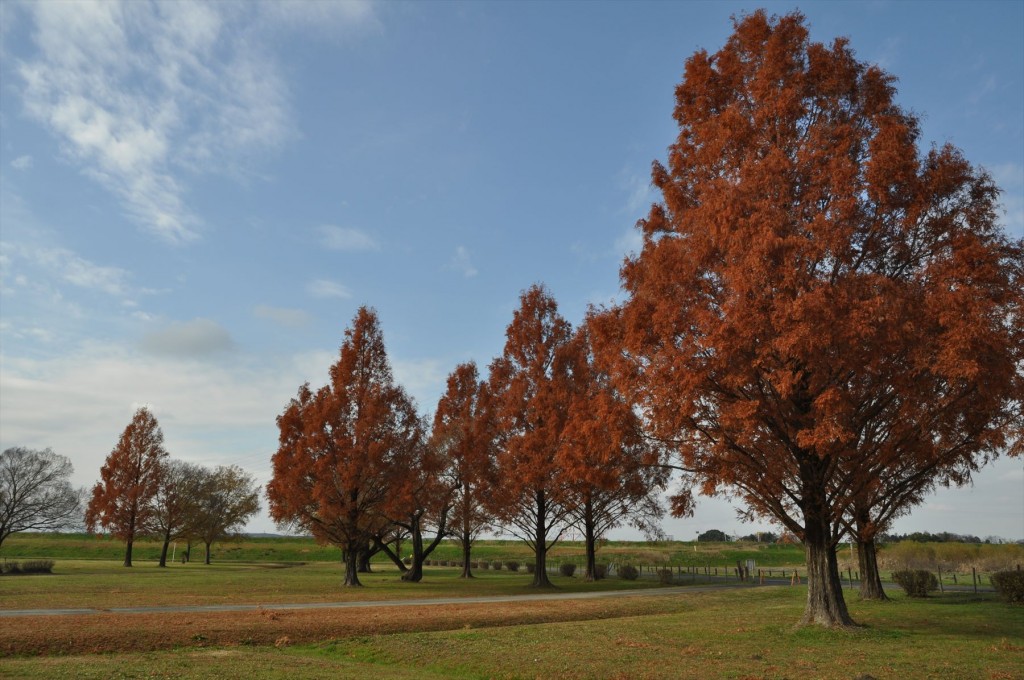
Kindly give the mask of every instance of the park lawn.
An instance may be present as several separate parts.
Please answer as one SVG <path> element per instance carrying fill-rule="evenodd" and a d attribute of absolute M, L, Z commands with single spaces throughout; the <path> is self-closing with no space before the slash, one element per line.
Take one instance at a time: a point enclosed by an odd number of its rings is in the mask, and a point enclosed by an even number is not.
<path fill-rule="evenodd" d="M 795 627 L 804 607 L 806 587 L 766 587 L 612 600 L 514 605 L 508 612 L 483 614 L 482 604 L 425 611 L 396 626 L 389 616 L 312 643 L 297 635 L 295 645 L 287 638 L 290 613 L 271 623 L 280 625 L 279 647 L 271 646 L 273 631 L 210 648 L 184 646 L 170 651 L 0 659 L 0 676 L 19 678 L 185 678 L 218 677 L 313 678 L 317 677 L 432 678 L 854 678 L 865 674 L 878 678 L 1023 678 L 1024 670 L 1024 608 L 963 594 L 916 600 L 899 597 L 888 603 L 860 602 L 849 596 L 852 615 L 863 626 L 853 631 Z M 131 624 L 132 618 L 118 615 L 110 620 Z"/>
<path fill-rule="evenodd" d="M 336 563 L 315 562 L 306 564 L 229 562 L 206 565 L 196 563 L 174 564 L 162 569 L 152 563 L 141 563 L 126 569 L 116 562 L 95 560 L 62 560 L 56 563 L 53 574 L 0 576 L 3 596 L 0 600 L 0 609 L 83 608 L 101 609 L 148 606 L 293 603 L 407 599 L 442 597 L 471 597 L 537 593 L 529 585 L 532 578 L 524 569 L 517 572 L 486 570 L 476 570 L 474 579 L 459 579 L 461 569 L 454 567 L 425 567 L 424 579 L 419 583 L 402 582 L 395 566 L 375 565 L 373 573 L 359 575 L 364 588 L 342 588 L 343 566 Z M 611 578 L 589 583 L 578 577 L 568 578 L 553 573 L 551 580 L 561 591 L 576 592 L 651 588 L 660 585 L 650 578 L 633 581 Z"/>

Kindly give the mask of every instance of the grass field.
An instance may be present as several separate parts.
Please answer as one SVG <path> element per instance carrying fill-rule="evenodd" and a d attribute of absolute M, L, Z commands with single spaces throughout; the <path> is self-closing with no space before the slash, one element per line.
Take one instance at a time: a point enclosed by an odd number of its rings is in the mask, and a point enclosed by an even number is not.
<path fill-rule="evenodd" d="M 9 617 L 0 619 L 0 678 L 279 678 L 364 677 L 383 678 L 936 678 L 1024 678 L 1024 607 L 1005 604 L 989 594 L 950 593 L 917 601 L 897 595 L 888 603 L 861 602 L 847 589 L 847 603 L 860 627 L 850 632 L 797 627 L 806 597 L 806 586 L 745 587 L 709 592 L 696 588 L 664 590 L 653 580 L 630 582 L 612 578 L 595 583 L 553 575 L 559 592 L 638 589 L 636 597 L 305 610 L 275 609 L 275 604 L 533 594 L 527 572 L 479 570 L 474 581 L 459 580 L 457 567 L 428 567 L 422 584 L 401 583 L 397 569 L 382 563 L 364 577 L 364 589 L 342 589 L 338 554 L 301 539 L 255 539 L 225 545 L 238 549 L 215 554 L 215 564 L 174 564 L 162 570 L 142 552 L 131 570 L 120 566 L 120 543 L 88 537 L 17 536 L 4 543 L 2 560 L 44 557 L 58 560 L 53 575 L 0 576 L 0 609 L 151 606 L 246 603 L 263 605 L 254 611 Z M 800 565 L 802 555 L 789 547 L 771 551 L 755 545 L 637 544 L 610 544 L 603 549 L 604 561 L 684 565 L 683 556 L 695 554 L 692 564 L 727 564 L 752 550 L 759 565 Z M 478 549 L 480 558 L 526 560 L 515 542 L 485 542 Z M 565 544 L 557 560 L 572 559 L 577 545 Z"/>

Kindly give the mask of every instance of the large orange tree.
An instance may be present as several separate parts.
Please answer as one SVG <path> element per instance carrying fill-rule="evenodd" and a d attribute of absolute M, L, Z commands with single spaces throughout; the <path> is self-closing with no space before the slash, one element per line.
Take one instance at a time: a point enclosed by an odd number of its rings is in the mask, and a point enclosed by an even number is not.
<path fill-rule="evenodd" d="M 472 578 L 471 553 L 473 542 L 491 523 L 491 516 L 487 509 L 487 500 L 496 484 L 494 461 L 495 451 L 495 423 L 488 384 L 480 380 L 476 364 L 471 361 L 457 366 L 447 379 L 446 390 L 439 400 L 434 417 L 430 446 L 445 460 L 443 476 L 452 495 L 450 532 L 462 546 L 462 578 Z"/>
<path fill-rule="evenodd" d="M 318 541 L 339 546 L 345 556 L 345 586 L 361 586 L 357 572 L 358 552 L 370 544 L 382 521 L 399 514 L 394 504 L 404 501 L 394 490 L 399 489 L 417 447 L 422 445 L 422 428 L 410 397 L 394 382 L 376 312 L 362 306 L 345 335 L 338 360 L 330 369 L 330 382 L 315 392 L 304 384 L 279 418 L 279 448 L 272 458 L 273 476 L 267 487 L 271 518 L 280 523 L 293 525 L 310 532 Z"/>
<path fill-rule="evenodd" d="M 489 501 L 490 509 L 510 531 L 529 545 L 535 554 L 533 587 L 551 587 L 545 566 L 547 553 L 560 538 L 571 509 L 567 492 L 567 478 L 557 456 L 568 414 L 573 390 L 574 347 L 571 326 L 558 312 L 556 300 L 543 286 L 535 285 L 521 294 L 520 305 L 507 329 L 503 354 L 491 363 L 489 388 L 494 395 L 498 478 L 500 482 L 493 490 Z"/>
<path fill-rule="evenodd" d="M 604 332 L 615 335 L 610 354 L 619 382 L 642 411 L 652 433 L 676 449 L 680 464 L 705 493 L 734 492 L 750 512 L 774 517 L 805 542 L 809 582 L 804 623 L 851 625 L 842 592 L 834 549 L 842 534 L 842 516 L 875 480 L 907 458 L 929 461 L 953 451 L 961 461 L 1019 446 L 1022 389 L 1021 242 L 1011 242 L 996 224 L 998 188 L 951 146 L 920 151 L 918 119 L 895 104 L 894 78 L 878 67 L 859 62 L 844 38 L 827 45 L 811 42 L 801 14 L 771 17 L 760 11 L 734 21 L 734 33 L 717 53 L 698 52 L 688 59 L 673 113 L 680 130 L 665 165 L 654 163 L 652 176 L 662 198 L 638 224 L 643 234 L 643 249 L 620 269 L 628 301 L 602 316 Z"/>
<path fill-rule="evenodd" d="M 146 407 L 137 410 L 101 469 L 101 481 L 94 486 L 86 509 L 85 524 L 90 532 L 100 526 L 127 543 L 123 565 L 131 568 L 133 544 L 136 537 L 153 531 L 156 511 L 155 498 L 159 490 L 168 454 L 163 445 L 163 434 L 156 418 Z"/>

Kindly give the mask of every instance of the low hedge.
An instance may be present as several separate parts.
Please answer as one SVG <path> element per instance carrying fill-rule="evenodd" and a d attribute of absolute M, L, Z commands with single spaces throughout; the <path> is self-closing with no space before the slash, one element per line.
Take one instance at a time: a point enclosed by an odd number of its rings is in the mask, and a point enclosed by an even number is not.
<path fill-rule="evenodd" d="M 991 582 L 996 590 L 1004 600 L 1013 603 L 1024 603 L 1024 571 L 1017 570 L 997 572 L 991 575 Z"/>
<path fill-rule="evenodd" d="M 928 593 L 937 590 L 939 587 L 938 581 L 934 573 L 926 570 L 905 570 L 892 573 L 892 580 L 901 587 L 909 597 L 927 597 Z"/>

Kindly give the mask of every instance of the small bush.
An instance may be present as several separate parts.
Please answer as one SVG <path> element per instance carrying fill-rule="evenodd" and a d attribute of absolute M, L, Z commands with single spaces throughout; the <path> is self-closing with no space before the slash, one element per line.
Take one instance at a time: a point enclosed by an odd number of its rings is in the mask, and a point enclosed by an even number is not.
<path fill-rule="evenodd" d="M 564 562 L 560 564 L 559 570 L 562 576 L 571 577 L 574 575 L 577 566 L 573 563 Z"/>
<path fill-rule="evenodd" d="M 905 570 L 892 573 L 892 580 L 900 586 L 909 597 L 927 597 L 927 593 L 937 590 L 939 586 L 936 576 L 932 572 L 925 570 Z"/>
<path fill-rule="evenodd" d="M 664 584 L 669 585 L 674 583 L 674 574 L 670 568 L 665 568 L 663 569 L 659 569 L 657 573 L 660 583 Z"/>
<path fill-rule="evenodd" d="M 595 567 L 593 576 L 595 580 L 600 580 L 605 578 L 607 574 L 607 564 L 595 564 Z"/>
<path fill-rule="evenodd" d="M 518 572 L 520 567 L 519 562 L 515 561 L 505 561 L 505 568 L 509 571 L 514 572 Z"/>
<path fill-rule="evenodd" d="M 533 574 L 536 568 L 534 563 L 530 562 L 526 562 L 525 565 L 528 574 Z"/>
<path fill-rule="evenodd" d="M 637 579 L 639 576 L 639 570 L 635 566 L 629 565 L 622 565 L 618 570 L 618 575 L 623 579 L 632 581 Z"/>
<path fill-rule="evenodd" d="M 488 570 L 490 567 L 490 562 L 489 562 L 485 560 L 479 562 L 479 568 L 482 570 Z"/>
<path fill-rule="evenodd" d="M 1024 603 L 1024 571 L 1015 570 L 1013 571 L 1005 571 L 993 573 L 990 579 L 993 585 L 1002 598 L 1011 603 Z"/>
<path fill-rule="evenodd" d="M 478 569 L 480 568 L 479 563 L 479 561 L 472 561 L 471 560 L 470 565 L 472 569 Z"/>
<path fill-rule="evenodd" d="M 21 568 L 23 573 L 51 573 L 55 564 L 54 560 L 32 560 L 22 563 Z"/>
<path fill-rule="evenodd" d="M 497 561 L 493 561 L 491 565 L 493 570 L 498 571 L 502 570 L 503 563 L 500 561 L 495 560 Z"/>

